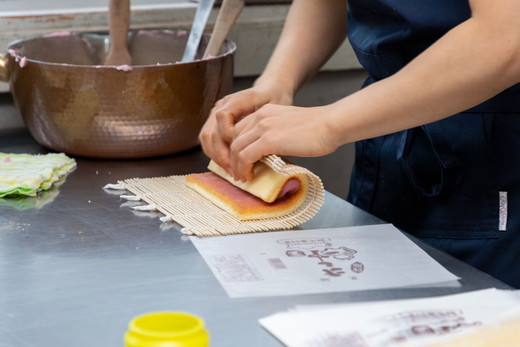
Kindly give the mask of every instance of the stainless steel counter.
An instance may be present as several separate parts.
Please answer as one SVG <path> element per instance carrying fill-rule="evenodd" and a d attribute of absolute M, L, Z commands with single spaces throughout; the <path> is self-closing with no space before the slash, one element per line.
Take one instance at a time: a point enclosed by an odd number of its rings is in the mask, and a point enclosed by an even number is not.
<path fill-rule="evenodd" d="M 113 183 L 120 179 L 181 174 L 205 170 L 207 159 L 197 150 L 166 157 L 138 160 L 100 160 L 77 158 L 78 167 L 60 188 L 47 193 L 40 199 L 17 201 L 0 199 L 0 347 L 50 346 L 55 347 L 106 347 L 123 346 L 122 338 L 130 318 L 149 311 L 172 310 L 188 311 L 204 318 L 211 336 L 212 346 L 280 346 L 279 342 L 259 325 L 258 318 L 301 304 L 311 304 L 421 297 L 455 293 L 489 287 L 508 288 L 506 285 L 443 253 L 422 245 L 439 262 L 463 280 L 460 288 L 403 289 L 250 299 L 230 299 L 224 291 L 192 244 L 175 229 L 162 226 L 158 219 L 136 215 L 115 195 L 110 195 L 101 188 L 107 183 Z M 302 227 L 306 229 L 380 223 L 381 221 L 328 193 L 325 204 L 317 216 Z M 0 131 L 0 152 L 45 153 L 24 131 Z"/>

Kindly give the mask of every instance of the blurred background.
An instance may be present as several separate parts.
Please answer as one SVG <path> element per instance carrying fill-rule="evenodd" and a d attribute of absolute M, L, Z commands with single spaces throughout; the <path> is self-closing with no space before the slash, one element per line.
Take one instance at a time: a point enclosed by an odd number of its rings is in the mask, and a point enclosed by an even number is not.
<path fill-rule="evenodd" d="M 4 52 L 9 42 L 58 31 L 108 31 L 107 0 L 54 0 L 0 0 L 0 44 Z M 272 1 L 268 0 L 246 0 L 246 4 L 228 38 L 237 44 L 233 90 L 237 91 L 250 86 L 263 69 L 275 45 L 291 2 L 287 0 Z M 304 86 L 297 94 L 295 104 L 301 106 L 315 106 L 331 103 L 357 90 L 367 76 L 358 64 L 349 44 L 345 42 L 338 52 L 333 56 L 316 77 Z M 132 0 L 131 28 L 166 28 L 174 30 L 189 30 L 197 4 L 195 0 Z M 347 144 L 331 155 L 318 158 L 289 158 L 295 163 L 308 168 L 321 177 L 327 190 L 343 198 L 346 197 L 353 157 L 353 144 Z M 23 120 L 14 106 L 7 83 L 0 83 L 0 129 L 24 128 Z M 219 1 L 217 1 L 205 30 L 211 31 L 217 15 Z"/>

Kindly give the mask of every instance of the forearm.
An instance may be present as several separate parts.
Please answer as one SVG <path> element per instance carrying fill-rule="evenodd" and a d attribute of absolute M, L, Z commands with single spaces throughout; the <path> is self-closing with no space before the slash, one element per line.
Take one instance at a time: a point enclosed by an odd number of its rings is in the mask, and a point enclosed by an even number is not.
<path fill-rule="evenodd" d="M 275 84 L 283 92 L 292 96 L 305 81 L 315 74 L 318 70 L 337 49 L 344 39 L 346 34 L 346 0 L 295 0 L 292 4 L 278 43 L 263 73 L 255 84 L 267 86 Z"/>
<path fill-rule="evenodd" d="M 338 141 L 338 145 L 345 143 L 373 137 L 425 124 L 442 119 L 477 105 L 520 81 L 520 35 L 516 33 L 517 29 L 501 28 L 496 19 L 480 18 L 477 11 L 472 18 L 453 29 L 422 54 L 396 74 L 337 102 L 331 106 L 330 126 Z M 514 28 L 518 21 L 506 24 Z"/>

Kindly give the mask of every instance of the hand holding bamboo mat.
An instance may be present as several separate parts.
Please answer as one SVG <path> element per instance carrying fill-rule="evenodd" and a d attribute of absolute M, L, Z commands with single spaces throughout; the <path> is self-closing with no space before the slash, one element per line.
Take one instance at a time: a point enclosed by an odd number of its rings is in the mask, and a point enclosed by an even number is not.
<path fill-rule="evenodd" d="M 113 188 L 124 189 L 130 192 L 135 196 L 124 196 L 132 200 L 141 200 L 149 204 L 148 206 L 137 206 L 133 208 L 143 210 L 150 209 L 160 211 L 164 216 L 161 221 L 175 221 L 183 227 L 181 231 L 186 234 L 201 236 L 215 236 L 289 229 L 293 228 L 309 220 L 318 212 L 324 201 L 324 188 L 320 178 L 305 168 L 295 165 L 286 163 L 279 157 L 272 155 L 262 159 L 261 163 L 266 165 L 276 173 L 288 178 L 299 177 L 302 184 L 301 189 L 306 189 L 304 197 L 295 201 L 298 205 L 286 214 L 279 214 L 275 217 L 267 218 L 249 219 L 245 220 L 238 215 L 219 207 L 207 197 L 187 185 L 186 178 L 193 175 L 181 175 L 152 178 L 138 178 L 119 181 L 117 185 L 107 185 L 106 188 Z"/>

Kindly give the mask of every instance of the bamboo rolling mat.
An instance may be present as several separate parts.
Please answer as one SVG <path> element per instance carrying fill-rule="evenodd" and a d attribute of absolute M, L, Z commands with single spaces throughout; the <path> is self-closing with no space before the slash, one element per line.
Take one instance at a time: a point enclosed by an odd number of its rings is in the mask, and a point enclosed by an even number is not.
<path fill-rule="evenodd" d="M 215 236 L 291 229 L 309 220 L 318 212 L 324 201 L 324 188 L 320 178 L 308 170 L 299 166 L 285 163 L 281 158 L 271 155 L 261 160 L 281 175 L 292 176 L 298 174 L 303 174 L 307 176 L 309 181 L 309 188 L 307 197 L 301 206 L 291 213 L 281 217 L 246 221 L 241 221 L 233 215 L 221 209 L 185 184 L 185 175 L 150 178 L 137 178 L 124 180 L 118 182 L 117 188 L 126 190 L 134 194 L 134 198 L 130 197 L 131 200 L 142 200 L 150 205 L 135 209 L 147 210 L 156 210 L 163 214 L 162 221 L 174 221 L 182 226 L 181 231 L 186 234 L 201 236 Z M 106 188 L 114 188 L 114 185 L 107 185 Z"/>

